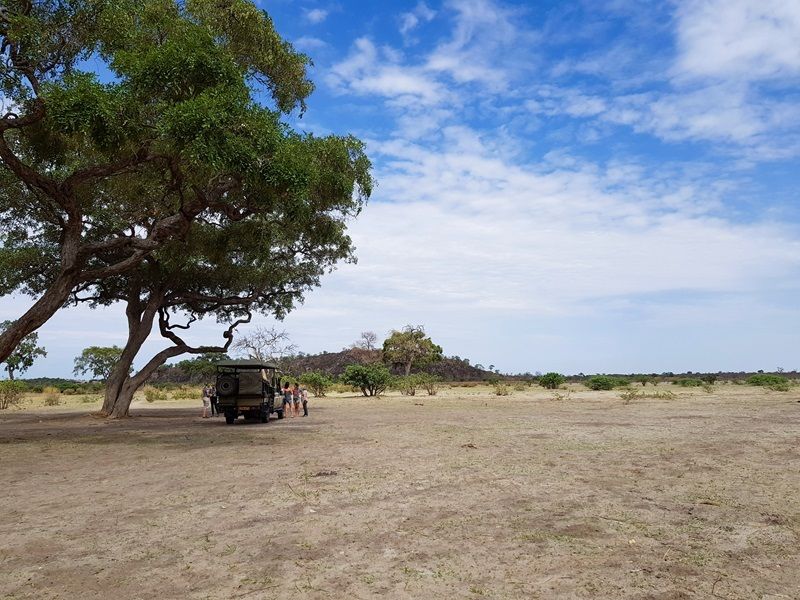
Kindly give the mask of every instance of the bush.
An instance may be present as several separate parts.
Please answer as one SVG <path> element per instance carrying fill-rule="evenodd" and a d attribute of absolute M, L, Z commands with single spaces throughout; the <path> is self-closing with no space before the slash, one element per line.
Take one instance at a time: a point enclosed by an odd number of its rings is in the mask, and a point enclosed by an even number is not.
<path fill-rule="evenodd" d="M 508 386 L 504 383 L 498 383 L 494 385 L 494 391 L 495 395 L 500 396 L 508 396 L 511 392 Z"/>
<path fill-rule="evenodd" d="M 60 405 L 60 393 L 58 388 L 49 386 L 43 388 L 44 398 L 44 404 L 47 406 L 56 406 Z"/>
<path fill-rule="evenodd" d="M 748 378 L 745 382 L 749 385 L 764 387 L 770 387 L 776 385 L 780 387 L 784 385 L 788 386 L 789 382 L 786 378 L 778 375 L 768 374 L 756 374 Z"/>
<path fill-rule="evenodd" d="M 558 373 L 554 372 L 550 372 L 543 375 L 539 378 L 539 384 L 546 389 L 556 389 L 566 381 L 566 378 L 562 375 Z"/>
<path fill-rule="evenodd" d="M 392 386 L 393 388 L 401 392 L 402 395 L 415 396 L 417 388 L 421 386 L 421 379 L 419 375 L 410 375 L 393 378 Z"/>
<path fill-rule="evenodd" d="M 22 400 L 26 387 L 22 382 L 9 380 L 2 380 L 0 383 L 0 410 L 3 410 L 17 404 Z"/>
<path fill-rule="evenodd" d="M 421 374 L 420 377 L 420 384 L 426 391 L 429 396 L 435 396 L 438 392 L 439 386 L 441 382 L 441 377 L 429 374 Z"/>
<path fill-rule="evenodd" d="M 392 376 L 388 369 L 385 365 L 376 363 L 367 365 L 348 365 L 345 369 L 345 371 L 341 378 L 342 383 L 348 384 L 355 388 L 360 389 L 364 396 L 377 396 L 383 393 L 392 382 Z"/>
<path fill-rule="evenodd" d="M 66 387 L 60 391 L 65 395 L 75 395 L 79 393 L 78 389 L 74 387 Z M 58 388 L 52 387 L 46 387 L 42 390 L 47 394 L 47 390 L 54 390 L 58 393 Z"/>
<path fill-rule="evenodd" d="M 623 400 L 624 404 L 630 404 L 631 401 L 644 397 L 644 394 L 633 389 L 628 389 L 619 393 L 619 397 Z"/>
<path fill-rule="evenodd" d="M 317 372 L 309 372 L 301 375 L 300 378 L 300 383 L 308 387 L 316 397 L 324 397 L 327 390 L 333 385 L 333 381 L 326 374 Z"/>
<path fill-rule="evenodd" d="M 198 388 L 194 388 L 190 386 L 182 386 L 173 392 L 172 393 L 172 397 L 177 400 L 184 399 L 200 399 L 202 396 L 202 390 Z M 168 400 L 166 392 L 161 392 L 164 397 L 158 400 Z"/>
<path fill-rule="evenodd" d="M 699 379 L 689 378 L 685 378 L 672 381 L 673 385 L 678 385 L 682 387 L 699 387 L 703 386 L 703 381 Z"/>
<path fill-rule="evenodd" d="M 150 403 L 157 401 L 164 401 L 168 399 L 167 393 L 150 386 L 144 388 L 144 392 L 145 400 Z"/>
<path fill-rule="evenodd" d="M 513 387 L 514 391 L 525 391 L 525 390 L 527 386 L 525 382 L 517 382 L 515 383 L 514 383 L 512 387 Z"/>
<path fill-rule="evenodd" d="M 612 377 L 604 375 L 598 375 L 590 378 L 586 383 L 587 387 L 593 390 L 612 390 L 617 384 L 617 380 Z"/>

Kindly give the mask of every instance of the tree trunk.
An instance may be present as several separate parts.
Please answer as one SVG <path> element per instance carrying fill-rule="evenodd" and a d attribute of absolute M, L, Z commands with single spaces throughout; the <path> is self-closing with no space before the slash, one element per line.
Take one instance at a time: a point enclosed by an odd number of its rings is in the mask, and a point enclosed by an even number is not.
<path fill-rule="evenodd" d="M 140 297 L 141 287 L 132 287 L 129 291 L 129 298 L 126 311 L 129 333 L 125 346 L 119 360 L 106 380 L 106 385 L 104 402 L 99 414 L 103 416 L 119 417 L 126 416 L 136 388 L 129 392 L 126 388 L 129 387 L 131 367 L 139 351 L 151 332 L 155 315 L 163 298 L 163 291 L 152 291 L 147 304 L 143 306 Z"/>
<path fill-rule="evenodd" d="M 410 371 L 412 366 L 412 362 L 410 361 L 404 364 L 405 371 L 405 375 L 407 378 L 410 374 Z"/>
<path fill-rule="evenodd" d="M 65 304 L 69 297 L 77 278 L 72 272 L 62 272 L 56 280 L 30 309 L 8 327 L 0 336 L 0 362 L 6 360 L 13 352 L 24 337 L 36 330 L 46 322 Z"/>
<path fill-rule="evenodd" d="M 7 365 L 7 369 L 9 380 L 13 381 L 14 380 L 14 376 L 13 369 L 10 365 Z"/>

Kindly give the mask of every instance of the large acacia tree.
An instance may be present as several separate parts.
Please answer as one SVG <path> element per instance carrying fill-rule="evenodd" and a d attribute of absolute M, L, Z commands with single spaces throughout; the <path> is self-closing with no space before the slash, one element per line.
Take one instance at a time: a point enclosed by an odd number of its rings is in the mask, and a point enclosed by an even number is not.
<path fill-rule="evenodd" d="M 78 291 L 100 281 L 139 269 L 146 259 L 175 241 L 185 240 L 194 222 L 220 223 L 222 219 L 241 219 L 259 210 L 255 196 L 269 186 L 275 201 L 300 181 L 280 116 L 303 106 L 312 86 L 305 73 L 309 59 L 278 36 L 268 15 L 247 0 L 6 0 L 0 12 L 0 231 L 0 293 L 25 292 L 37 298 L 34 304 L 0 335 L 0 360 L 4 360 L 24 337 L 42 325 Z M 357 151 L 345 157 L 347 164 L 366 159 Z M 293 143 L 301 146 L 308 140 L 295 136 Z M 285 160 L 275 159 L 283 151 Z"/>
<path fill-rule="evenodd" d="M 128 322 L 128 338 L 119 361 L 108 379 L 102 414 L 118 417 L 126 415 L 135 391 L 167 360 L 185 353 L 226 352 L 230 347 L 235 327 L 250 320 L 253 311 L 281 318 L 301 300 L 305 292 L 319 284 L 320 277 L 338 261 L 354 260 L 352 244 L 345 228 L 348 218 L 358 213 L 371 185 L 369 167 L 358 142 L 349 138 L 306 139 L 290 153 L 293 159 L 286 167 L 294 183 L 275 192 L 273 180 L 250 190 L 253 209 L 246 214 L 227 215 L 214 222 L 195 221 L 184 240 L 175 241 L 148 256 L 138 268 L 120 275 L 95 281 L 75 291 L 71 301 L 98 304 L 125 303 Z M 211 315 L 225 325 L 220 345 L 191 345 L 184 334 L 195 321 Z M 152 357 L 135 375 L 129 370 L 157 321 L 158 331 L 170 344 Z"/>

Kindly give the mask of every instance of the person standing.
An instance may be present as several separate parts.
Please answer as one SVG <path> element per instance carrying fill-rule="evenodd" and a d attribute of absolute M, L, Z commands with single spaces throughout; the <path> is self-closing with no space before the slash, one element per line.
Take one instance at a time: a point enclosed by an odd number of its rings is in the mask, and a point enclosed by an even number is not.
<path fill-rule="evenodd" d="M 285 382 L 283 390 L 283 399 L 282 404 L 285 417 L 286 416 L 293 416 L 293 397 L 289 382 Z"/>
<path fill-rule="evenodd" d="M 210 390 L 210 386 L 207 385 L 202 388 L 202 397 L 203 407 L 202 418 L 209 418 L 209 411 L 211 407 Z"/>
<path fill-rule="evenodd" d="M 301 386 L 300 389 L 302 402 L 303 412 L 303 416 L 306 417 L 308 416 L 308 392 L 305 386 Z"/>
<path fill-rule="evenodd" d="M 216 386 L 209 384 L 209 388 L 211 411 L 212 418 L 215 414 L 219 417 L 218 398 L 217 392 L 216 390 Z"/>
<path fill-rule="evenodd" d="M 294 411 L 293 416 L 300 417 L 299 413 L 300 405 L 302 400 L 301 393 L 300 389 L 297 383 L 295 383 L 292 390 Z"/>

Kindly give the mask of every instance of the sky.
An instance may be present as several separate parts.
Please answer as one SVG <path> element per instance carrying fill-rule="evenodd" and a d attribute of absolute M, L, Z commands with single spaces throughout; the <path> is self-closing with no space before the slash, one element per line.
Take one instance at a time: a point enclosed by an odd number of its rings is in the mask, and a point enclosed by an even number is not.
<path fill-rule="evenodd" d="M 611 0 L 607 2 L 522 2 L 481 0 L 411 2 L 261 0 L 282 35 L 314 60 L 311 77 L 317 86 L 304 115 L 289 117 L 292 127 L 319 135 L 352 133 L 366 142 L 378 184 L 364 212 L 349 225 L 359 263 L 340 266 L 278 327 L 285 329 L 303 352 L 339 351 L 369 329 L 382 338 L 407 324 L 422 325 L 444 352 L 508 372 L 614 373 L 800 369 L 800 173 L 800 3 L 783 0 Z M 123 307 L 105 310 L 65 309 L 39 331 L 48 352 L 25 376 L 68 376 L 82 347 L 125 343 Z M 220 339 L 220 325 L 202 321 L 191 340 L 209 344 Z M 20 314 L 29 300 L 9 297 L 0 301 L 2 319 Z M 165 345 L 155 334 L 144 349 L 152 354 Z M 255 325 L 274 325 L 268 318 L 256 318 Z"/>

